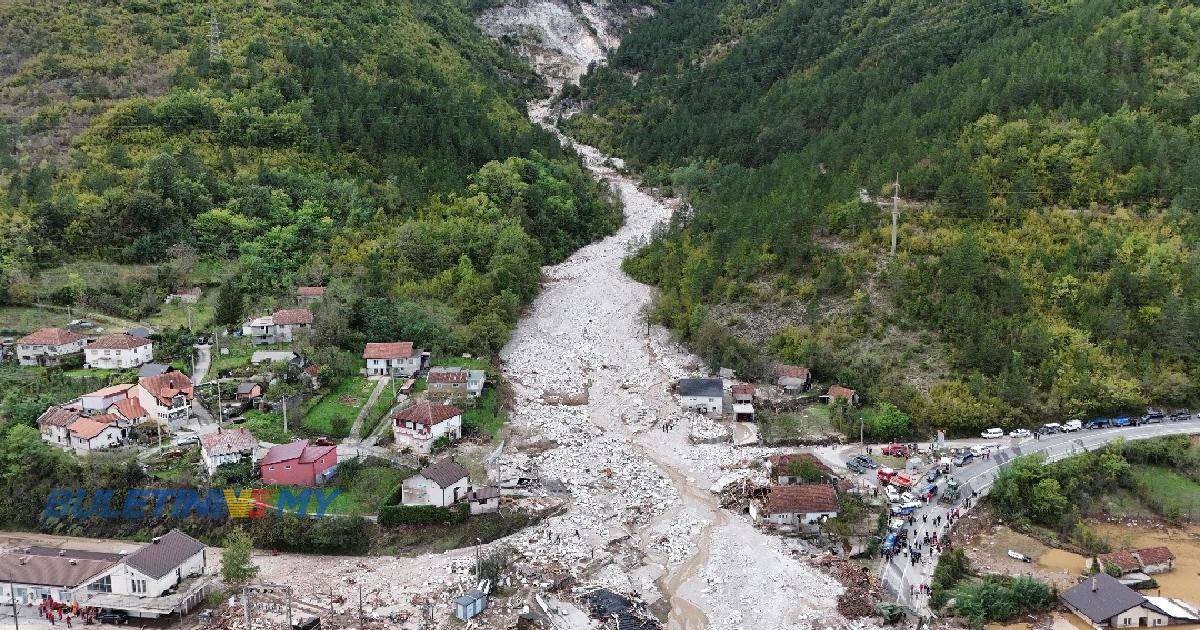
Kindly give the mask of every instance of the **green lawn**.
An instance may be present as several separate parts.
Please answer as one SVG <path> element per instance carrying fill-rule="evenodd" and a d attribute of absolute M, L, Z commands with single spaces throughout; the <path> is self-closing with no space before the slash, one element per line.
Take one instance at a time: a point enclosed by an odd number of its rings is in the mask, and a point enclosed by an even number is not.
<path fill-rule="evenodd" d="M 78 261 L 65 264 L 55 268 L 40 271 L 37 275 L 38 288 L 44 296 L 68 285 L 75 275 L 85 287 L 93 288 L 111 284 L 126 284 L 135 280 L 149 278 L 155 274 L 157 267 L 149 265 L 133 265 L 91 261 Z"/>
<path fill-rule="evenodd" d="M 1146 465 L 1134 465 L 1133 475 L 1140 486 L 1142 498 L 1150 508 L 1173 520 L 1185 519 L 1196 520 L 1200 519 L 1200 484 L 1190 478 L 1180 474 L 1170 468 Z"/>
<path fill-rule="evenodd" d="M 268 346 L 255 346 L 248 338 L 229 336 L 220 338 L 219 343 L 221 350 L 228 349 L 228 354 L 221 354 L 215 351 L 212 354 L 212 362 L 209 373 L 209 379 L 224 371 L 240 369 L 248 365 L 255 350 L 262 350 L 275 349 Z"/>
<path fill-rule="evenodd" d="M 200 301 L 195 304 L 188 305 L 176 301 L 161 306 L 157 313 L 145 319 L 145 324 L 155 330 L 175 329 L 180 327 L 187 328 L 188 322 L 188 310 L 190 306 L 192 317 L 192 330 L 197 331 L 207 330 L 210 326 L 215 310 L 211 292 L 202 297 Z"/>
<path fill-rule="evenodd" d="M 93 377 L 106 378 L 111 375 L 119 372 L 119 370 L 87 368 L 79 368 L 70 370 L 63 371 L 64 376 L 71 378 L 76 378 Z"/>
<path fill-rule="evenodd" d="M 353 376 L 347 378 L 337 385 L 333 390 L 306 406 L 304 412 L 304 424 L 315 431 L 337 438 L 346 437 L 362 406 L 369 397 L 375 383 L 362 376 Z M 344 430 L 335 431 L 333 419 L 339 416 L 345 419 Z"/>
<path fill-rule="evenodd" d="M 495 388 L 487 388 L 480 398 L 476 407 L 466 411 L 463 417 L 464 429 L 469 430 L 476 430 L 489 434 L 494 440 L 508 420 L 507 412 L 499 408 L 499 403 Z"/>
<path fill-rule="evenodd" d="M 488 369 L 489 365 L 487 361 L 477 358 L 449 357 L 450 358 L 440 359 L 434 362 L 436 366 L 447 367 L 460 367 L 477 370 L 484 370 Z"/>
<path fill-rule="evenodd" d="M 275 443 L 284 443 L 289 442 L 296 437 L 291 431 L 284 431 L 282 415 L 274 412 L 263 412 L 253 409 L 245 412 L 243 416 L 247 420 L 239 426 L 246 429 L 259 440 Z M 289 430 L 296 419 L 289 416 Z"/>
<path fill-rule="evenodd" d="M 43 327 L 64 327 L 71 319 L 65 311 L 46 309 L 30 306 L 0 306 L 0 330 L 9 335 L 26 334 Z"/>
<path fill-rule="evenodd" d="M 819 439 L 834 431 L 828 407 L 823 405 L 812 405 L 794 413 L 776 414 L 762 410 L 757 412 L 760 435 L 764 443 L 768 444 Z"/>

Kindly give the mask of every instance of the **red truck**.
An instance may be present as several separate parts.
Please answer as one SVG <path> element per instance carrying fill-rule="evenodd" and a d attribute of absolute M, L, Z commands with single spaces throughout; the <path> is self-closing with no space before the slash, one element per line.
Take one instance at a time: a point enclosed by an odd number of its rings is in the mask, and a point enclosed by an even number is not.
<path fill-rule="evenodd" d="M 907 445 L 896 443 L 892 443 L 881 448 L 881 453 L 886 456 L 905 457 L 909 456 L 909 449 Z"/>
<path fill-rule="evenodd" d="M 877 472 L 877 479 L 882 484 L 888 484 L 896 474 L 896 471 L 891 468 L 885 467 L 880 467 Z"/>

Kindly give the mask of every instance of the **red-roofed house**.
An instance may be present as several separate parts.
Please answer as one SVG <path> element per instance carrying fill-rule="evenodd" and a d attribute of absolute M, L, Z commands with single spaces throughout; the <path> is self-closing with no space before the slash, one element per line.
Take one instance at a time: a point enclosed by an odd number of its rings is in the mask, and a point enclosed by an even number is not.
<path fill-rule="evenodd" d="M 86 366 L 90 368 L 107 369 L 127 369 L 137 367 L 153 360 L 153 345 L 151 340 L 127 334 L 103 335 L 84 348 Z"/>
<path fill-rule="evenodd" d="M 110 415 L 84 417 L 80 418 L 67 427 L 70 438 L 69 445 L 71 449 L 80 454 L 87 453 L 96 450 L 120 446 L 124 439 L 126 431 L 117 426 L 117 417 Z"/>
<path fill-rule="evenodd" d="M 194 390 L 191 381 L 184 373 L 171 371 L 158 375 L 140 378 L 136 387 L 130 391 L 130 398 L 136 398 L 149 417 L 170 423 L 174 427 L 178 427 L 191 416 L 191 402 L 194 398 Z"/>
<path fill-rule="evenodd" d="M 1152 575 L 1173 570 L 1175 557 L 1168 547 L 1162 546 L 1140 549 L 1132 552 L 1138 559 L 1141 565 L 1142 572 Z"/>
<path fill-rule="evenodd" d="M 807 391 L 811 384 L 811 373 L 809 368 L 785 364 L 781 364 L 776 367 L 778 378 L 778 385 L 783 387 L 789 391 L 797 392 Z"/>
<path fill-rule="evenodd" d="M 826 519 L 836 517 L 840 508 L 834 487 L 829 484 L 805 484 L 803 485 L 775 486 L 770 488 L 761 516 L 762 520 L 769 525 L 777 527 L 782 526 L 798 527 L 822 522 Z M 757 519 L 757 506 L 752 503 L 752 516 Z"/>
<path fill-rule="evenodd" d="M 297 288 L 296 295 L 297 304 L 304 306 L 311 305 L 312 303 L 321 301 L 325 295 L 326 288 L 319 286 L 302 286 Z"/>
<path fill-rule="evenodd" d="M 735 404 L 748 404 L 753 402 L 753 398 L 755 394 L 756 389 L 753 384 L 745 383 L 735 383 L 731 388 L 732 397 Z"/>
<path fill-rule="evenodd" d="M 277 485 L 313 486 L 322 484 L 336 473 L 337 461 L 336 445 L 320 446 L 309 445 L 306 440 L 299 439 L 290 443 L 273 446 L 267 452 L 259 464 L 263 483 Z"/>
<path fill-rule="evenodd" d="M 860 397 L 855 390 L 843 387 L 839 385 L 832 385 L 828 390 L 826 394 L 820 396 L 818 399 L 827 404 L 831 404 L 836 400 L 845 400 L 848 406 L 853 407 L 858 405 L 860 401 Z"/>
<path fill-rule="evenodd" d="M 115 402 L 106 410 L 110 413 L 114 413 L 122 418 L 131 425 L 138 424 L 147 420 L 149 415 L 137 398 L 126 398 Z"/>
<path fill-rule="evenodd" d="M 20 338 L 15 343 L 19 364 L 23 366 L 54 366 L 59 365 L 62 358 L 82 351 L 87 343 L 85 338 L 73 332 L 60 328 L 45 328 Z"/>
<path fill-rule="evenodd" d="M 202 435 L 200 439 L 202 460 L 209 475 L 213 474 L 219 466 L 240 461 L 245 457 L 249 457 L 252 462 L 255 449 L 258 445 L 258 440 L 245 429 L 240 428 L 230 429 L 223 429 L 219 428 L 217 432 L 212 432 Z"/>
<path fill-rule="evenodd" d="M 129 392 L 134 386 L 133 384 L 118 384 L 102 388 L 98 390 L 85 394 L 80 397 L 80 401 L 83 409 L 87 411 L 107 411 L 112 405 L 118 401 L 127 399 Z"/>
<path fill-rule="evenodd" d="M 70 444 L 70 435 L 67 428 L 82 417 L 79 411 L 58 405 L 52 405 L 36 420 L 43 440 L 61 447 L 68 448 Z"/>
<path fill-rule="evenodd" d="M 429 370 L 427 377 L 427 387 L 429 391 L 440 391 L 458 395 L 469 395 L 473 397 L 481 396 L 487 373 L 483 370 L 471 370 L 460 367 L 434 367 Z"/>
<path fill-rule="evenodd" d="M 1102 567 L 1107 573 L 1107 567 L 1111 566 L 1115 567 L 1119 570 L 1121 575 L 1141 570 L 1141 564 L 1138 558 L 1132 553 L 1126 550 L 1120 550 L 1108 553 L 1100 554 L 1096 557 L 1100 562 Z"/>
<path fill-rule="evenodd" d="M 393 419 L 395 442 L 401 446 L 409 446 L 416 452 L 423 454 L 431 454 L 435 441 L 445 435 L 451 442 L 460 438 L 462 434 L 462 410 L 454 406 L 424 402 L 419 402 L 394 414 Z"/>
<path fill-rule="evenodd" d="M 258 317 L 243 324 L 242 329 L 242 335 L 251 339 L 254 344 L 290 343 L 294 338 L 296 331 L 311 328 L 314 320 L 312 312 L 306 308 L 280 310 L 268 316 Z"/>
<path fill-rule="evenodd" d="M 367 343 L 363 353 L 363 358 L 367 360 L 367 375 L 380 375 L 409 377 L 422 369 L 422 363 L 423 351 L 415 349 L 412 342 L 389 342 L 387 343 Z"/>

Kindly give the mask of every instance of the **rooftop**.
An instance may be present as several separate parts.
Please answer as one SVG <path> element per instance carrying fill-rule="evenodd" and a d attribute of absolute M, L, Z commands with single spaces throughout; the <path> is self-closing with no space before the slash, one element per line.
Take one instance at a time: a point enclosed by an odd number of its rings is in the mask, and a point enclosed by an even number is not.
<path fill-rule="evenodd" d="M 85 347 L 89 350 L 118 350 L 133 349 L 152 344 L 150 339 L 137 337 L 127 334 L 117 334 L 103 335 Z"/>
<path fill-rule="evenodd" d="M 108 398 L 115 395 L 121 394 L 126 392 L 134 386 L 133 384 L 118 384 L 102 388 L 83 395 L 85 397 L 89 397 Z"/>
<path fill-rule="evenodd" d="M 166 534 L 155 539 L 152 543 L 125 557 L 124 563 L 151 578 L 158 579 L 173 571 L 185 561 L 206 548 L 204 544 L 175 528 Z"/>
<path fill-rule="evenodd" d="M 450 456 L 435 463 L 429 465 L 420 471 L 420 475 L 432 481 L 442 488 L 447 488 L 462 479 L 467 478 L 469 474 L 467 470 L 455 461 Z"/>
<path fill-rule="evenodd" d="M 116 401 L 113 406 L 118 414 L 124 418 L 130 420 L 147 416 L 148 414 L 137 398 L 127 398 Z"/>
<path fill-rule="evenodd" d="M 1108 619 L 1145 602 L 1145 598 L 1134 590 L 1122 584 L 1115 578 L 1101 571 L 1061 594 L 1061 599 L 1081 615 L 1096 623 L 1105 623 Z"/>
<path fill-rule="evenodd" d="M 810 368 L 785 364 L 781 364 L 777 366 L 777 372 L 780 378 L 798 378 L 803 379 L 808 377 L 810 373 Z"/>
<path fill-rule="evenodd" d="M 406 421 L 429 426 L 439 424 L 463 413 L 461 409 L 451 405 L 437 404 L 426 402 L 420 402 L 398 412 L 392 417 L 396 420 Z"/>
<path fill-rule="evenodd" d="M 430 369 L 427 378 L 427 382 L 431 384 L 446 383 L 465 383 L 468 381 L 469 371 L 463 368 L 455 367 L 435 367 Z"/>
<path fill-rule="evenodd" d="M 41 585 L 57 588 L 75 588 L 115 564 L 114 560 L 81 558 L 69 556 L 30 554 L 12 552 L 0 554 L 0 582 L 8 582 L 20 584 Z"/>
<path fill-rule="evenodd" d="M 1175 557 L 1168 547 L 1162 546 L 1153 547 L 1136 550 L 1134 553 L 1141 562 L 1142 565 L 1153 565 L 1164 564 L 1169 562 L 1175 560 Z"/>
<path fill-rule="evenodd" d="M 852 389 L 846 388 L 839 385 L 832 385 L 828 390 L 827 395 L 831 398 L 838 398 L 849 399 L 856 395 L 856 391 Z"/>
<path fill-rule="evenodd" d="M 166 364 L 154 363 L 147 363 L 139 367 L 138 374 L 139 377 L 154 376 L 164 373 L 170 370 L 170 366 Z"/>
<path fill-rule="evenodd" d="M 297 295 L 303 297 L 323 297 L 327 288 L 319 286 L 302 286 L 297 288 Z"/>
<path fill-rule="evenodd" d="M 293 325 L 312 324 L 314 319 L 312 313 L 309 309 L 301 308 L 296 309 L 287 309 L 276 311 L 271 317 L 274 323 L 278 325 Z"/>
<path fill-rule="evenodd" d="M 57 346 L 77 342 L 85 338 L 73 332 L 60 328 L 43 328 L 29 335 L 19 338 L 16 342 L 17 344 L 32 345 L 48 345 Z"/>
<path fill-rule="evenodd" d="M 767 499 L 767 514 L 837 512 L 839 508 L 834 486 L 827 484 L 802 484 L 800 485 L 776 486 L 771 487 Z"/>
<path fill-rule="evenodd" d="M 803 461 L 808 461 L 814 465 L 817 469 L 826 474 L 833 474 L 832 469 L 813 454 L 811 453 L 795 453 L 791 454 L 784 454 L 772 455 L 767 458 L 773 472 L 776 473 L 796 462 Z"/>
<path fill-rule="evenodd" d="M 183 394 L 189 400 L 194 398 L 192 381 L 184 374 L 176 371 L 170 371 L 159 375 L 139 378 L 138 384 L 158 400 L 169 405 L 175 395 Z"/>
<path fill-rule="evenodd" d="M 414 354 L 412 342 L 396 342 L 367 343 L 363 353 L 363 358 L 368 359 L 385 359 L 408 358 Z"/>
<path fill-rule="evenodd" d="M 678 391 L 681 396 L 723 397 L 723 380 L 719 378 L 698 378 L 696 379 L 681 379 L 678 383 Z"/>
<path fill-rule="evenodd" d="M 1096 555 L 1102 565 L 1111 564 L 1117 567 L 1123 572 L 1137 571 L 1141 568 L 1141 564 L 1138 559 L 1130 551 L 1122 550 Z"/>
<path fill-rule="evenodd" d="M 52 405 L 38 418 L 37 423 L 40 426 L 50 426 L 67 427 L 81 417 L 78 412 L 56 405 Z"/>
<path fill-rule="evenodd" d="M 332 451 L 336 450 L 336 446 L 311 446 L 305 439 L 298 439 L 289 443 L 272 446 L 263 457 L 259 465 L 270 465 L 282 462 L 296 460 L 300 463 L 310 463 Z"/>
<path fill-rule="evenodd" d="M 223 429 L 202 435 L 200 439 L 203 451 L 210 457 L 242 452 L 256 448 L 258 444 L 258 440 L 246 430 L 241 428 L 234 429 Z"/>

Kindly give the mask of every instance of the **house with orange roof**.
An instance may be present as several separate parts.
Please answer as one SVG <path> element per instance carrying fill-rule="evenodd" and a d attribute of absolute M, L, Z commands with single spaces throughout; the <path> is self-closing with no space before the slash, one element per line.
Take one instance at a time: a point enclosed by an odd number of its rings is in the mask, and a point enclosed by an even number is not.
<path fill-rule="evenodd" d="M 402 447 L 407 446 L 417 453 L 428 454 L 432 452 L 434 443 L 441 437 L 445 437 L 452 442 L 462 436 L 462 410 L 454 406 L 422 401 L 401 410 L 392 416 L 395 442 Z"/>
<path fill-rule="evenodd" d="M 326 287 L 320 286 L 302 286 L 297 288 L 296 297 L 297 304 L 301 306 L 307 306 L 324 299 Z"/>
<path fill-rule="evenodd" d="M 122 333 L 101 336 L 84 348 L 85 360 L 85 365 L 90 368 L 107 369 L 128 369 L 138 367 L 153 360 L 153 343 L 150 339 Z"/>
<path fill-rule="evenodd" d="M 158 375 L 140 378 L 135 388 L 130 390 L 130 397 L 136 399 L 149 418 L 164 422 L 175 428 L 181 426 L 192 415 L 191 403 L 195 397 L 193 385 L 189 378 L 181 372 L 171 371 Z"/>
<path fill-rule="evenodd" d="M 81 396 L 80 401 L 83 410 L 89 412 L 106 411 L 118 401 L 128 399 L 129 391 L 136 385 L 128 383 L 108 386 Z"/>
<path fill-rule="evenodd" d="M 362 357 L 367 360 L 366 374 L 370 376 L 396 376 L 409 377 L 420 371 L 424 366 L 424 359 L 425 353 L 415 348 L 413 342 L 401 341 L 399 342 L 378 342 L 366 343 Z"/>
<path fill-rule="evenodd" d="M 860 397 L 856 390 L 851 389 L 838 385 L 831 385 L 826 394 L 819 396 L 819 400 L 827 404 L 831 404 L 837 400 L 844 400 L 850 408 L 856 406 L 860 403 Z"/>
<path fill-rule="evenodd" d="M 31 334 L 17 339 L 15 345 L 19 364 L 23 366 L 58 366 L 63 358 L 83 351 L 87 341 L 83 336 L 62 328 L 43 328 Z"/>
<path fill-rule="evenodd" d="M 812 378 L 810 368 L 793 365 L 781 364 L 776 366 L 776 370 L 778 378 L 777 383 L 787 391 L 792 392 L 800 392 L 807 391 L 811 385 Z"/>
<path fill-rule="evenodd" d="M 103 449 L 116 447 L 122 445 L 127 435 L 127 429 L 120 428 L 117 423 L 118 418 L 114 415 L 101 415 L 79 418 L 66 428 L 69 434 L 69 447 L 78 454 L 84 454 Z"/>

